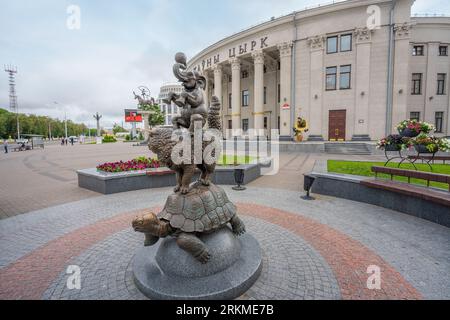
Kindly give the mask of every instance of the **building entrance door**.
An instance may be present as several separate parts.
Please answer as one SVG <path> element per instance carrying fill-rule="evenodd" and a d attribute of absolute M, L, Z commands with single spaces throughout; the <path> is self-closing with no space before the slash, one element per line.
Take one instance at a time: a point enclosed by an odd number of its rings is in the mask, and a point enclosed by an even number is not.
<path fill-rule="evenodd" d="M 345 140 L 346 132 L 346 110 L 330 110 L 329 113 L 329 140 L 332 141 L 343 141 Z"/>

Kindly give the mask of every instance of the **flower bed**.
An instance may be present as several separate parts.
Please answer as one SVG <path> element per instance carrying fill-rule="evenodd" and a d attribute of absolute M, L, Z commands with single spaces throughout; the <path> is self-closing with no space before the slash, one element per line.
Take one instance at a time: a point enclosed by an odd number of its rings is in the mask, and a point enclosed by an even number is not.
<path fill-rule="evenodd" d="M 109 172 L 121 172 L 132 171 L 143 170 L 153 168 L 159 168 L 160 164 L 158 160 L 153 158 L 140 157 L 129 161 L 124 162 L 122 161 L 105 163 L 101 164 L 96 167 L 98 171 Z"/>

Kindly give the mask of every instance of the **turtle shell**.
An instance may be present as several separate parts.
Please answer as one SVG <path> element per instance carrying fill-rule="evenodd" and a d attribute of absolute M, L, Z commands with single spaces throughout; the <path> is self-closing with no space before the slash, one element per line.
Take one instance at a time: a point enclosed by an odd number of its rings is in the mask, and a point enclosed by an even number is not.
<path fill-rule="evenodd" d="M 176 193 L 169 196 L 163 209 L 158 215 L 159 219 L 167 220 L 173 228 L 179 229 L 185 232 L 200 232 L 209 231 L 220 227 L 229 222 L 236 213 L 236 209 L 235 204 L 231 203 L 223 189 L 215 185 L 211 184 L 210 186 L 198 186 L 194 188 L 186 194 Z"/>

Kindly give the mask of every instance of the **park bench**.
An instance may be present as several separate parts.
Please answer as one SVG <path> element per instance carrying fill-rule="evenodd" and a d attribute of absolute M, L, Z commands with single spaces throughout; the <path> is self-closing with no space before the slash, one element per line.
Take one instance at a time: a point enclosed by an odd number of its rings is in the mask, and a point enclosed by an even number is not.
<path fill-rule="evenodd" d="M 380 189 L 399 193 L 429 201 L 450 207 L 450 175 L 439 174 L 394 168 L 373 166 L 371 170 L 375 173 L 376 179 L 370 179 L 361 181 L 361 184 L 371 188 Z M 438 182 L 448 184 L 449 188 L 449 192 L 438 190 L 433 188 L 429 188 L 431 182 Z M 427 188 L 410 184 L 412 178 L 426 180 L 427 182 Z M 408 183 L 396 181 L 393 180 L 394 176 L 408 177 Z M 379 174 L 385 174 L 390 175 L 390 179 L 377 179 Z"/>
<path fill-rule="evenodd" d="M 434 165 L 435 161 L 443 161 L 443 164 L 446 164 L 446 161 L 450 161 L 450 155 L 435 156 L 427 155 L 422 155 L 416 156 L 418 155 L 414 155 L 412 156 L 408 156 L 409 159 L 414 160 L 420 160 L 429 162 L 430 160 Z"/>
<path fill-rule="evenodd" d="M 17 151 L 15 152 L 20 151 L 30 150 L 33 148 L 29 145 L 25 145 L 25 149 L 22 149 L 22 144 L 10 144 L 9 146 L 8 144 L 8 149 L 12 151 Z"/>

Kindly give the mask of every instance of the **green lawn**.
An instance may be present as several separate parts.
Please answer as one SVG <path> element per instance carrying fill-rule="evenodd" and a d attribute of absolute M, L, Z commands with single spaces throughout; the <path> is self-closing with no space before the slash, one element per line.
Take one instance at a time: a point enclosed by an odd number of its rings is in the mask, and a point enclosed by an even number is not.
<path fill-rule="evenodd" d="M 339 173 L 363 176 L 372 176 L 376 175 L 371 171 L 371 166 L 383 166 L 385 162 L 373 162 L 351 161 L 328 160 L 327 166 L 328 168 L 328 172 Z M 434 164 L 432 173 L 436 173 L 450 175 L 450 165 L 438 164 Z M 425 164 L 416 163 L 416 166 L 419 171 L 431 172 L 429 166 Z M 443 189 L 448 190 L 448 184 L 431 182 L 430 186 Z M 415 184 L 424 185 L 428 183 L 424 180 L 416 179 L 411 179 L 411 183 Z M 414 170 L 414 167 L 408 163 L 403 163 L 400 168 L 408 170 Z M 405 177 L 394 177 L 394 180 L 399 181 L 406 182 L 409 180 Z M 378 178 L 386 178 L 390 179 L 390 175 L 382 174 L 378 174 Z M 397 168 L 398 164 L 396 163 L 389 163 L 387 167 L 392 167 Z"/>
<path fill-rule="evenodd" d="M 243 164 L 256 163 L 257 157 L 247 156 L 249 155 L 243 156 L 236 156 L 223 154 L 218 160 L 217 165 L 222 165 L 220 166 L 227 165 L 232 165 L 236 162 L 238 164 Z"/>

